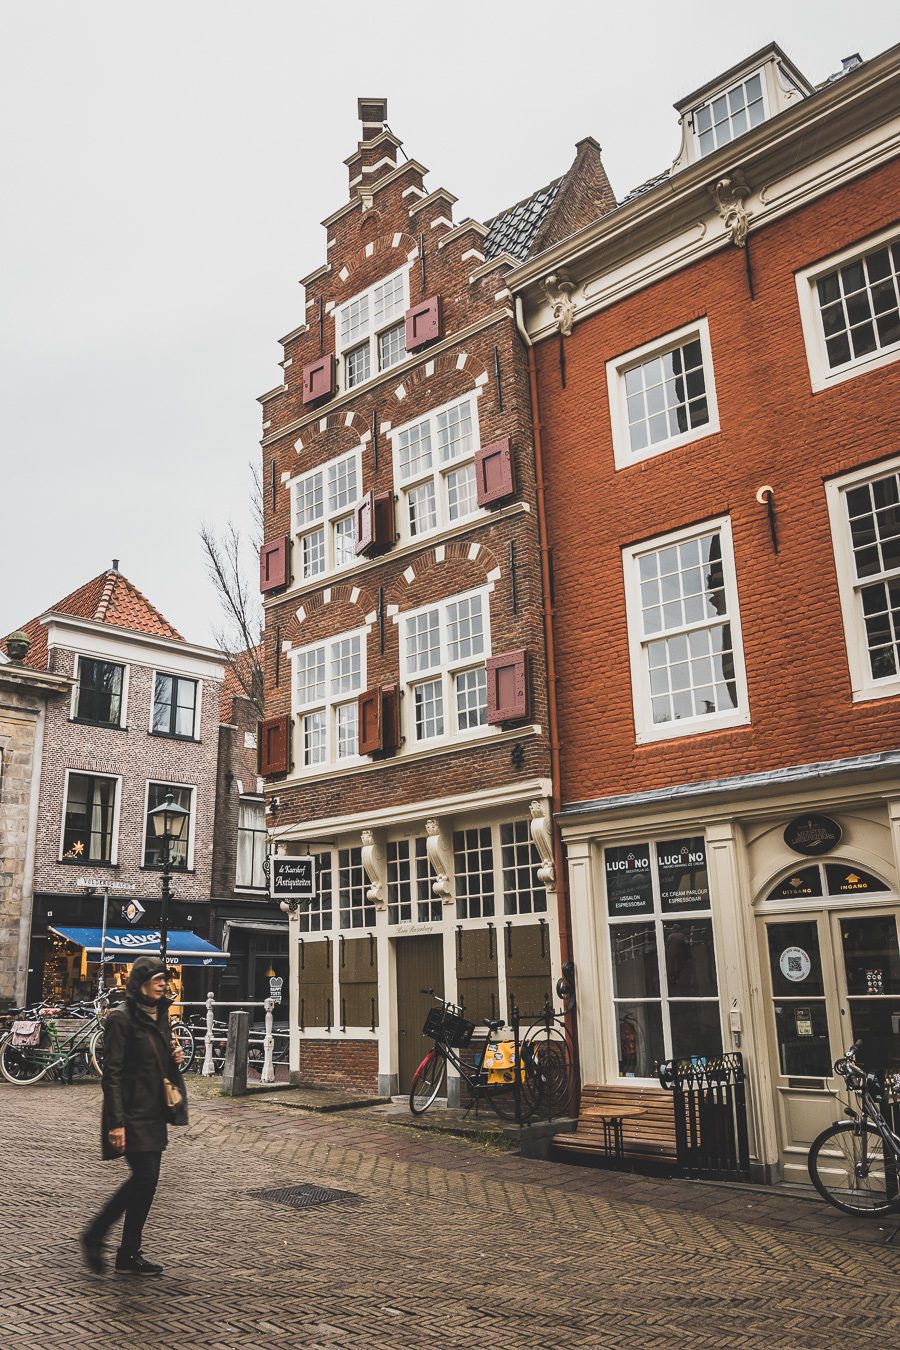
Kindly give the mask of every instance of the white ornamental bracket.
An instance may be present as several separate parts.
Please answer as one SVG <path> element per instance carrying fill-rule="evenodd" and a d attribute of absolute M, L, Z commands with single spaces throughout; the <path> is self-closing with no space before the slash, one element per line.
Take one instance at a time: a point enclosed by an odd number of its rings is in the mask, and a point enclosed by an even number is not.
<path fill-rule="evenodd" d="M 750 189 L 741 170 L 735 170 L 731 174 L 720 179 L 709 189 L 717 210 L 723 221 L 726 230 L 735 246 L 743 248 L 746 244 L 750 222 L 746 202 L 750 195 Z"/>
<path fill-rule="evenodd" d="M 549 801 L 545 798 L 538 798 L 530 803 L 532 839 L 542 862 L 537 870 L 537 876 L 549 892 L 556 892 L 556 879 L 553 852 L 553 828 L 551 820 Z"/>
<path fill-rule="evenodd" d="M 432 886 L 433 893 L 446 905 L 452 904 L 455 898 L 454 891 L 454 876 L 453 855 L 450 839 L 441 820 L 434 818 L 426 820 L 426 844 L 429 861 L 435 876 Z"/>
<path fill-rule="evenodd" d="M 362 852 L 362 863 L 370 884 L 367 893 L 368 900 L 374 904 L 379 911 L 387 908 L 387 869 L 385 849 L 380 839 L 373 831 L 366 829 L 361 832 Z"/>

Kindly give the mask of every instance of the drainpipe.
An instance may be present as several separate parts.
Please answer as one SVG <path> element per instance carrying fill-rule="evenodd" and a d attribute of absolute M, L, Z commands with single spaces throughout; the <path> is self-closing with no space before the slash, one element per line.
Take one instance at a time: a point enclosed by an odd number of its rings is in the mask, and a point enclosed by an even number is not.
<path fill-rule="evenodd" d="M 537 509 L 544 604 L 543 608 L 545 644 L 547 667 L 548 704 L 551 762 L 551 818 L 555 818 L 561 807 L 560 784 L 560 749 L 558 729 L 557 684 L 553 630 L 553 613 L 551 599 L 550 564 L 543 469 L 542 438 L 534 348 L 524 323 L 521 297 L 515 296 L 515 319 L 517 328 L 528 353 L 530 397 L 534 434 Z M 563 962 L 573 961 L 567 874 L 559 830 L 554 828 L 553 833 L 561 955 Z M 574 1018 L 567 1017 L 571 1033 L 575 1035 Z"/>

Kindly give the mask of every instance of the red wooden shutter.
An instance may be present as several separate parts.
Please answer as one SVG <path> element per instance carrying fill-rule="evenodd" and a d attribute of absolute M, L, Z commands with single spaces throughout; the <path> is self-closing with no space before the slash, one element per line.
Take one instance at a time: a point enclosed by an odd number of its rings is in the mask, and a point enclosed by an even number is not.
<path fill-rule="evenodd" d="M 434 296 L 410 308 L 405 315 L 405 331 L 407 351 L 414 351 L 433 341 L 440 339 L 441 333 L 440 297 Z"/>
<path fill-rule="evenodd" d="M 289 560 L 290 538 L 286 536 L 262 547 L 260 554 L 260 592 L 266 593 L 287 585 L 289 580 Z"/>
<path fill-rule="evenodd" d="M 304 365 L 302 376 L 302 395 L 304 405 L 315 403 L 334 394 L 334 357 L 332 353 L 328 353 L 316 361 Z"/>
<path fill-rule="evenodd" d="M 289 714 L 268 719 L 260 723 L 258 729 L 259 765 L 262 776 L 270 776 L 289 772 L 291 766 L 290 759 L 291 719 Z"/>
<path fill-rule="evenodd" d="M 382 749 L 386 752 L 395 751 L 400 745 L 399 687 L 395 684 L 382 686 Z"/>
<path fill-rule="evenodd" d="M 478 449 L 475 458 L 477 500 L 479 506 L 494 505 L 506 500 L 515 493 L 511 440 L 507 437 Z"/>
<path fill-rule="evenodd" d="M 371 490 L 356 507 L 356 553 L 371 557 L 383 552 L 392 547 L 395 541 L 394 508 L 393 493 L 389 492 L 376 494 Z"/>
<path fill-rule="evenodd" d="M 494 725 L 525 719 L 528 715 L 528 690 L 526 674 L 526 651 L 522 649 L 510 653 L 489 657 L 486 662 L 487 684 L 487 719 L 489 724 Z"/>
<path fill-rule="evenodd" d="M 376 755 L 390 752 L 397 749 L 400 743 L 399 728 L 399 690 L 397 685 L 386 685 L 363 692 L 358 699 L 358 751 L 360 755 Z"/>

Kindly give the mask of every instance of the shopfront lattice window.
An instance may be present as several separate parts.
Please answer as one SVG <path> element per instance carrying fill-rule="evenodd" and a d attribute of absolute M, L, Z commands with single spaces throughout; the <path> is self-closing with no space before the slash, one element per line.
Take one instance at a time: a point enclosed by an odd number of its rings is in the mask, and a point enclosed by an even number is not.
<path fill-rule="evenodd" d="M 504 913 L 508 915 L 547 912 L 546 888 L 537 880 L 537 869 L 541 862 L 531 838 L 529 822 L 522 820 L 501 824 L 501 849 L 503 876 Z"/>
<path fill-rule="evenodd" d="M 305 933 L 329 931 L 333 926 L 333 881 L 332 860 L 330 852 L 322 852 L 315 855 L 316 863 L 316 893 L 312 900 L 300 906 L 299 917 L 300 931 Z"/>
<path fill-rule="evenodd" d="M 462 918 L 491 917 L 495 912 L 495 894 L 492 836 L 491 827 L 455 831 L 453 837 L 457 906 L 457 917 Z"/>
<path fill-rule="evenodd" d="M 390 924 L 439 922 L 442 916 L 442 902 L 433 896 L 432 887 L 435 877 L 428 858 L 426 838 L 418 837 L 413 840 L 390 841 L 387 846 L 388 920 Z"/>
<path fill-rule="evenodd" d="M 361 848 L 343 848 L 338 850 L 338 892 L 340 929 L 347 929 L 375 927 L 375 906 L 367 897 L 369 883 L 363 867 Z"/>

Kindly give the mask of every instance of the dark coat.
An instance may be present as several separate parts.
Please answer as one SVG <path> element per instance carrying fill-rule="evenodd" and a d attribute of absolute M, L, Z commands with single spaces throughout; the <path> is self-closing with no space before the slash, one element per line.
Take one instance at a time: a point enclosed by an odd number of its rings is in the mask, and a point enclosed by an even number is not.
<path fill-rule="evenodd" d="M 187 1124 L 187 1099 L 182 1076 L 172 1057 L 167 1020 L 152 1022 L 141 1012 L 133 999 L 128 997 L 123 1005 L 108 1014 L 104 1024 L 103 1047 L 103 1068 L 102 1155 L 105 1160 L 121 1157 L 108 1142 L 108 1131 L 125 1126 L 128 1152 L 156 1152 L 167 1147 L 167 1124 Z M 165 1101 L 164 1076 L 182 1091 L 183 1102 L 171 1120 Z M 166 1000 L 159 1004 L 160 1015 L 165 1019 Z"/>

